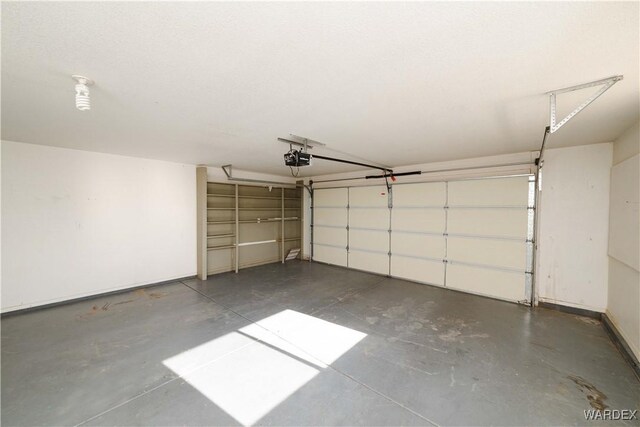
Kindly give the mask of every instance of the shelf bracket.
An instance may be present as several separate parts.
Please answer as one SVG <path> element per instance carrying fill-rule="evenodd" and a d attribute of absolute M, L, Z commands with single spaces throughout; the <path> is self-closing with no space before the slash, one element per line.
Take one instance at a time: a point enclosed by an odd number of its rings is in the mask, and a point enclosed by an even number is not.
<path fill-rule="evenodd" d="M 554 133 L 576 115 L 584 109 L 604 93 L 617 82 L 623 79 L 622 74 L 591 82 L 570 87 L 554 90 L 546 93 L 550 96 L 549 127 L 550 133 Z M 565 117 L 558 122 L 557 123 L 556 110 L 556 96 L 560 94 L 587 88 L 593 87 L 596 86 L 602 86 L 600 89 Z"/>

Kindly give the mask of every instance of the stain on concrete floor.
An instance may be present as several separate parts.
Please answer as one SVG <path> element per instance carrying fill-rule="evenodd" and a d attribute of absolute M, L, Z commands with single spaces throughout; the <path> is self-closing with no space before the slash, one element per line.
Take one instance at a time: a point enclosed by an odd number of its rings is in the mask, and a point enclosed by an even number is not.
<path fill-rule="evenodd" d="M 590 404 L 594 409 L 601 410 L 607 409 L 608 407 L 604 402 L 607 398 L 607 396 L 599 390 L 592 384 L 583 378 L 578 376 L 570 375 L 566 378 L 568 378 L 575 383 L 578 388 L 586 397 Z"/>

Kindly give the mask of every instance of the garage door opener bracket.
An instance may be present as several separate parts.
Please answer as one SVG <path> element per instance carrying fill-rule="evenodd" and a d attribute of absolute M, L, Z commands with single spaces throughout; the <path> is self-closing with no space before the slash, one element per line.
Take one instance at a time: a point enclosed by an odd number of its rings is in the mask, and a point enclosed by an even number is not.
<path fill-rule="evenodd" d="M 604 79 L 565 88 L 554 90 L 546 93 L 550 96 L 550 118 L 549 125 L 550 133 L 554 133 L 570 120 L 604 93 L 617 82 L 623 79 L 623 75 L 616 75 Z M 600 89 L 566 116 L 557 123 L 556 110 L 556 96 L 560 94 L 587 88 L 593 87 L 596 86 L 602 86 Z"/>

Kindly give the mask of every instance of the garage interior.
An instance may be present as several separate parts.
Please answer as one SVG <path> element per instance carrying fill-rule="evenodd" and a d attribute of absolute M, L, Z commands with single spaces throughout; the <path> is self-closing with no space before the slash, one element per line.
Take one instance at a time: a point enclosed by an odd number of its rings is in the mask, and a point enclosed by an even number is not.
<path fill-rule="evenodd" d="M 600 425 L 640 425 L 640 2 L 416 3 L 376 2 L 2 2 L 1 283 L 1 424 L 9 426 L 60 425 Z"/>

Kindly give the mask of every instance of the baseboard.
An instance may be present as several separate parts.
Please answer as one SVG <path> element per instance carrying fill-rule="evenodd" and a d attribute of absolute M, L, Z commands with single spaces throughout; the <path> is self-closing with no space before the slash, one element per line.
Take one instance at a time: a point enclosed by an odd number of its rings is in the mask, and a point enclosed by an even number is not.
<path fill-rule="evenodd" d="M 575 315 L 588 317 L 600 320 L 605 330 L 616 347 L 627 362 L 631 367 L 637 379 L 640 381 L 640 363 L 624 338 L 606 313 L 599 312 L 586 309 L 567 306 L 546 302 L 540 301 L 538 307 L 549 309 Z"/>
<path fill-rule="evenodd" d="M 251 263 L 241 264 L 238 267 L 239 271 L 244 269 L 256 267 L 264 265 L 272 264 L 277 263 L 282 263 L 282 259 L 279 257 L 274 259 L 256 261 Z M 207 272 L 207 280 L 210 276 L 214 276 L 219 274 L 235 272 L 235 268 L 236 267 L 232 266 L 228 269 L 212 270 Z"/>
<path fill-rule="evenodd" d="M 194 275 L 164 281 L 131 287 L 124 288 L 75 298 L 34 306 L 14 310 L 6 312 L 0 313 L 0 318 L 3 318 L 54 307 L 70 304 L 95 298 L 125 293 L 141 289 L 160 286 L 183 280 L 186 280 L 198 277 Z"/>
<path fill-rule="evenodd" d="M 592 318 L 596 319 L 601 320 L 603 313 L 587 309 L 574 307 L 552 303 L 541 301 L 538 302 L 538 307 L 549 309 L 566 313 L 576 315 Z"/>
<path fill-rule="evenodd" d="M 615 325 L 606 313 L 602 313 L 602 322 L 605 329 L 609 336 L 624 358 L 631 366 L 638 380 L 640 381 L 640 364 L 638 360 L 628 344 Z"/>

